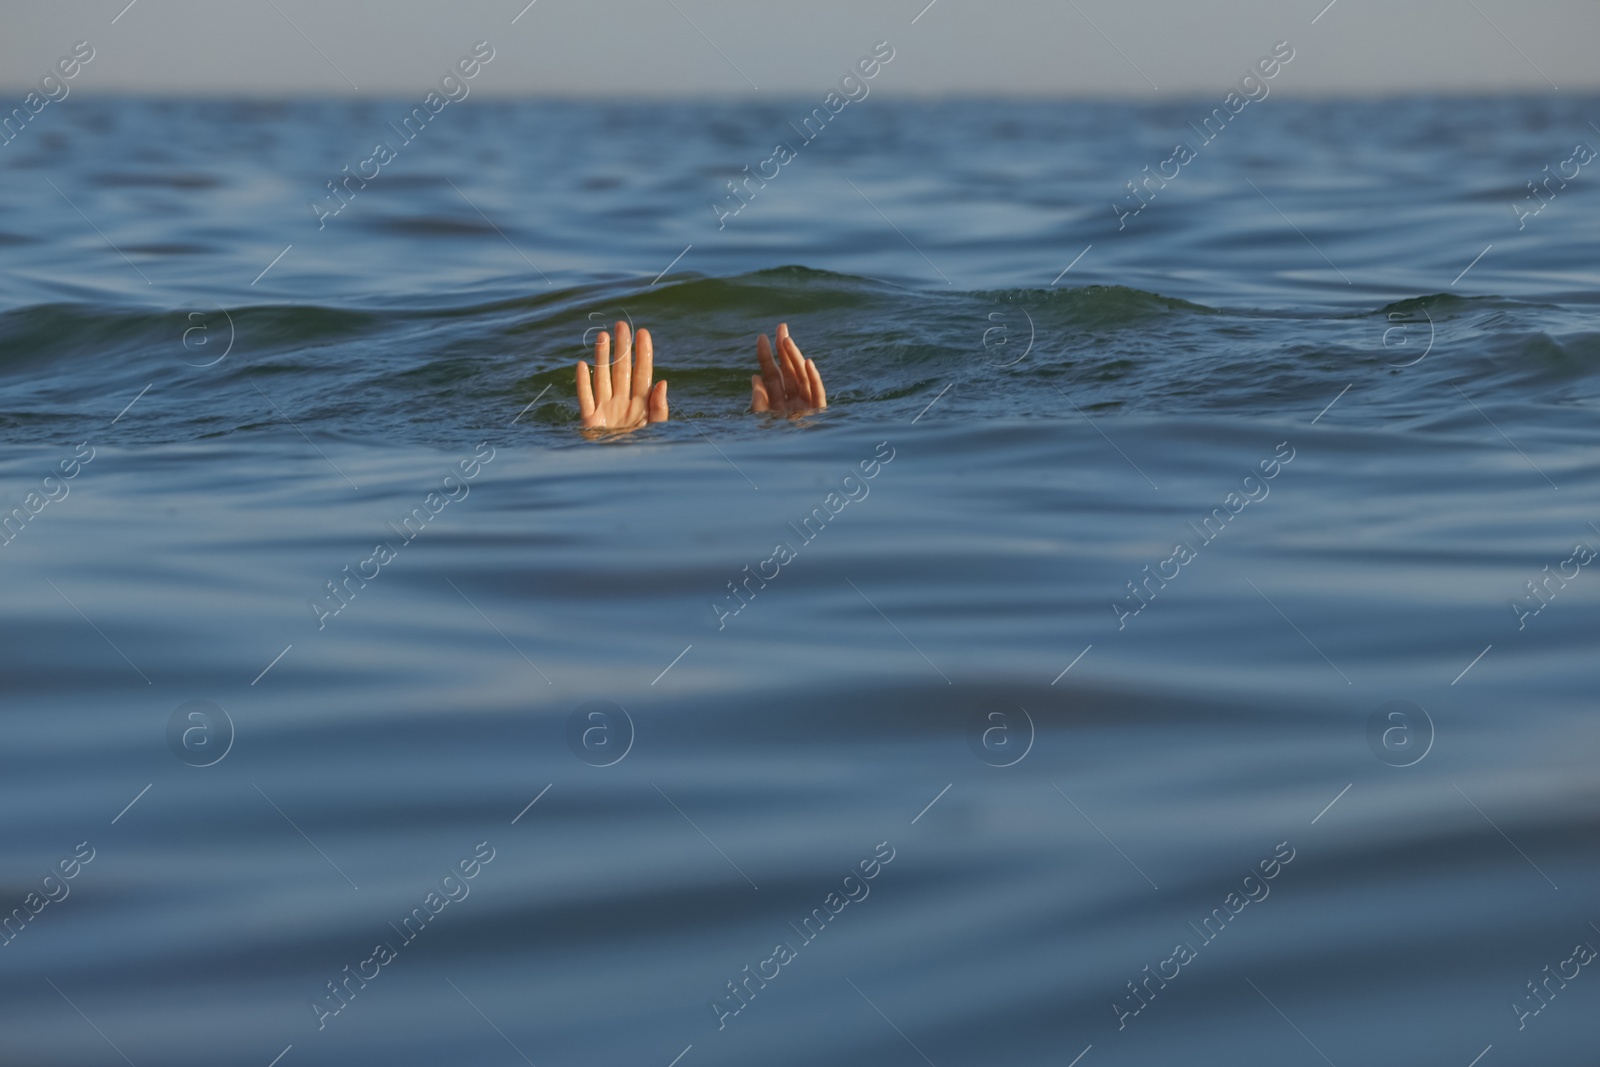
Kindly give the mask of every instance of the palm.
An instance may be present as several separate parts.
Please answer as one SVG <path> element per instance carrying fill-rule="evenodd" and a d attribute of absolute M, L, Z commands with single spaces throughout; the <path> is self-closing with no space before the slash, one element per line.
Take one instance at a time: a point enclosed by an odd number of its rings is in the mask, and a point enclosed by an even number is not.
<path fill-rule="evenodd" d="M 602 330 L 596 341 L 594 376 L 592 385 L 589 365 L 581 360 L 577 366 L 577 390 L 583 427 L 621 431 L 635 429 L 648 423 L 668 421 L 668 408 L 665 381 L 652 385 L 653 349 L 649 331 L 640 329 L 635 344 L 628 323 L 619 321 L 615 327 L 617 343 L 616 360 L 612 360 L 611 336 Z"/>
<path fill-rule="evenodd" d="M 820 375 L 813 361 L 804 357 L 791 337 L 786 324 L 780 324 L 777 331 L 777 351 L 775 355 L 765 334 L 758 338 L 757 352 L 762 374 L 752 376 L 752 411 L 789 415 L 797 415 L 827 408 L 826 395 Z"/>

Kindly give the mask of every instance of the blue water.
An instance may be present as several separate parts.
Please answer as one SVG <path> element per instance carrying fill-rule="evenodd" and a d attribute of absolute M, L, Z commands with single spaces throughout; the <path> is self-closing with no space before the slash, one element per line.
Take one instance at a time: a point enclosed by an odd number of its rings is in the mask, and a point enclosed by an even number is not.
<path fill-rule="evenodd" d="M 4 566 L 0 909 L 0 1064 L 641 1064 L 840 1064 L 1381 1063 L 1454 1067 L 1579 1062 L 1592 1051 L 1599 984 L 1576 945 L 1599 945 L 1593 641 L 1600 618 L 1600 472 L 1593 444 L 1600 375 L 1597 174 L 1528 191 L 1596 136 L 1600 101 L 1557 97 L 1305 102 L 1274 96 L 1247 108 L 1133 216 L 1127 188 L 1216 103 L 853 103 L 719 229 L 726 180 L 759 163 L 812 103 L 453 104 L 321 228 L 309 205 L 411 105 L 73 100 L 51 107 L 0 152 L 0 565 Z M 673 421 L 602 442 L 578 434 L 571 370 L 599 326 L 623 317 L 652 330 Z M 798 422 L 746 415 L 755 336 L 782 320 L 822 369 L 832 406 Z"/>

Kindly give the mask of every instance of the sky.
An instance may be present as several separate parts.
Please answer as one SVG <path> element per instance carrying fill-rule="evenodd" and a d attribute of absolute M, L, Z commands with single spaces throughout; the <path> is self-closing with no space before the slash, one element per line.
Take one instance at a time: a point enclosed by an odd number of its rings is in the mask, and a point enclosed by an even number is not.
<path fill-rule="evenodd" d="M 824 92 L 881 40 L 896 49 L 892 77 L 877 78 L 872 91 L 892 95 L 1003 94 L 1148 100 L 1224 91 L 1278 41 L 1288 40 L 1297 57 L 1272 90 L 1299 95 L 1373 95 L 1412 92 L 1594 91 L 1599 89 L 1600 4 L 1592 0 L 1333 0 L 1138 0 L 872 0 L 815 0 L 784 4 L 746 0 L 401 0 L 132 0 L 81 0 L 47 3 L 1 0 L 0 88 L 15 97 L 7 111 L 79 41 L 88 41 L 95 57 L 72 80 L 69 92 L 328 97 L 401 96 L 424 92 L 477 41 L 488 41 L 496 57 L 472 85 L 488 95 L 777 97 Z"/>

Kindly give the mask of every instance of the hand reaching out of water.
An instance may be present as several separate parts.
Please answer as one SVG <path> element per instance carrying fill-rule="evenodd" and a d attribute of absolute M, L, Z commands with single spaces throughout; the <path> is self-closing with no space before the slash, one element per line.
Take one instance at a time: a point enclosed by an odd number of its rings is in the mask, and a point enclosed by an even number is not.
<path fill-rule="evenodd" d="M 771 412 L 775 414 L 796 415 L 824 409 L 827 405 L 823 383 L 814 362 L 804 358 L 789 334 L 787 324 L 780 324 L 777 331 L 777 350 L 776 360 L 766 335 L 759 336 L 757 352 L 762 374 L 752 376 L 752 412 Z"/>
<path fill-rule="evenodd" d="M 576 386 L 582 424 L 585 429 L 627 432 L 651 423 L 668 421 L 667 382 L 653 383 L 653 346 L 649 331 L 640 329 L 635 337 L 627 322 L 620 321 L 615 324 L 616 358 L 612 359 L 612 335 L 602 331 L 595 342 L 595 368 L 580 360 L 576 368 Z M 804 357 L 790 335 L 787 324 L 778 325 L 776 353 L 765 334 L 758 337 L 757 352 L 761 373 L 752 377 L 751 412 L 796 416 L 826 409 L 827 403 L 822 379 L 814 362 Z"/>
<path fill-rule="evenodd" d="M 576 367 L 576 385 L 583 427 L 619 431 L 633 430 L 646 424 L 668 421 L 667 381 L 652 384 L 653 348 L 649 331 L 640 328 L 635 345 L 628 323 L 619 320 L 615 327 L 617 346 L 616 361 L 611 361 L 612 337 L 602 330 L 595 343 L 594 381 L 592 386 L 589 365 L 581 360 Z"/>

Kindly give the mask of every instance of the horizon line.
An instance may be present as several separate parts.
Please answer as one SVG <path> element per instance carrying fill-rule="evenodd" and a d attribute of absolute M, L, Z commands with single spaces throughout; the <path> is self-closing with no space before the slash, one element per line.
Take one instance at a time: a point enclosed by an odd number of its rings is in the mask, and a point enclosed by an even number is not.
<path fill-rule="evenodd" d="M 191 100 L 213 102 L 303 102 L 317 100 L 348 102 L 407 100 L 430 91 L 400 88 L 355 92 L 347 90 L 241 89 L 156 87 L 136 88 L 99 86 L 79 89 L 75 93 L 98 101 L 124 99 Z M 900 88 L 888 94 L 892 102 L 986 101 L 1032 103 L 1065 102 L 1108 103 L 1154 106 L 1214 97 L 1217 91 L 1204 88 L 1165 89 L 1157 100 L 1150 93 L 989 89 L 921 90 Z M 1313 89 L 1279 89 L 1272 93 L 1303 102 L 1376 101 L 1405 98 L 1469 99 L 1600 96 L 1599 79 L 1592 85 L 1571 86 L 1559 91 L 1534 83 L 1497 87 L 1455 86 Z M 612 92 L 577 92 L 530 89 L 522 91 L 479 91 L 473 95 L 501 102 L 544 101 L 618 103 L 755 103 L 810 100 L 815 93 L 806 89 L 754 92 L 644 89 Z M 0 93 L 26 94 L 34 89 L 30 84 L 0 85 Z"/>

